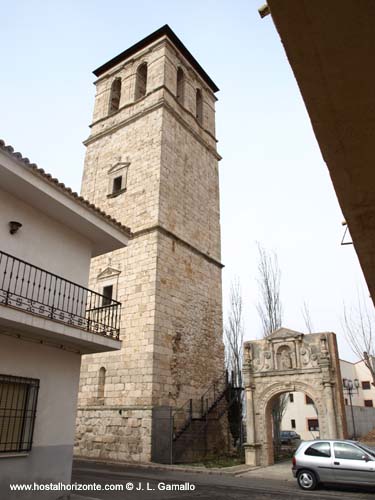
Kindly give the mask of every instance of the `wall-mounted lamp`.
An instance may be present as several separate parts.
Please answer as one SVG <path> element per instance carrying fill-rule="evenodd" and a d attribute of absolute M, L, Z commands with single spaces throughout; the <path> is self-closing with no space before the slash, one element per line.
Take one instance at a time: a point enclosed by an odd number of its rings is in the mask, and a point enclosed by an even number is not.
<path fill-rule="evenodd" d="M 13 235 L 14 234 L 22 227 L 22 223 L 21 223 L 17 221 L 10 221 L 9 224 L 9 229 L 10 227 L 9 233 Z"/>
<path fill-rule="evenodd" d="M 258 9 L 259 14 L 262 19 L 267 16 L 271 13 L 268 5 L 266 4 L 265 4 Z"/>

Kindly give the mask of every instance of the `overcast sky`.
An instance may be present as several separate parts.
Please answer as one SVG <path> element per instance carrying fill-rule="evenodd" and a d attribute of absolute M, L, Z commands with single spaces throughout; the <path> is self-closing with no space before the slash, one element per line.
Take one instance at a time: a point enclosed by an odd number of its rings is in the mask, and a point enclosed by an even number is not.
<path fill-rule="evenodd" d="M 257 10 L 263 0 L 148 0 L 104 0 L 25 1 L 15 0 L 1 4 L 2 26 L 0 32 L 2 63 L 0 102 L 1 117 L 0 136 L 19 151 L 75 190 L 79 191 L 84 157 L 83 140 L 88 137 L 94 99 L 93 70 L 164 24 L 168 23 L 220 88 L 216 112 L 218 149 L 223 158 L 220 165 L 223 279 L 224 305 L 233 277 L 238 276 L 242 284 L 245 313 L 246 339 L 260 337 L 261 329 L 255 306 L 257 300 L 257 240 L 266 248 L 277 252 L 282 275 L 281 291 L 284 311 L 284 326 L 305 332 L 301 308 L 304 301 L 308 303 L 315 331 L 335 331 L 338 335 L 341 358 L 354 359 L 345 341 L 340 320 L 344 301 L 349 307 L 356 304 L 358 289 L 368 293 L 353 245 L 341 246 L 343 216 L 290 66 L 271 18 L 260 19 Z"/>

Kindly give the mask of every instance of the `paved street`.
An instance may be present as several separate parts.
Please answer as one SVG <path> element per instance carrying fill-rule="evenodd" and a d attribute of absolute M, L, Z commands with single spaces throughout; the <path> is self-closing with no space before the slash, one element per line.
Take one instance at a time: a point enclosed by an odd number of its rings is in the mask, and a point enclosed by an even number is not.
<path fill-rule="evenodd" d="M 100 464 L 93 462 L 76 461 L 73 472 L 73 480 L 83 484 L 98 483 L 102 485 L 109 484 L 124 484 L 124 491 L 110 492 L 79 492 L 85 498 L 93 498 L 102 500 L 118 500 L 122 499 L 147 500 L 196 498 L 200 500 L 233 499 L 272 500 L 276 499 L 289 500 L 309 498 L 313 500 L 354 499 L 358 500 L 373 499 L 373 491 L 366 489 L 360 491 L 355 488 L 340 488 L 326 487 L 314 492 L 304 492 L 299 489 L 295 481 L 290 479 L 290 464 L 260 469 L 238 476 L 151 469 L 134 466 Z M 159 489 L 178 484 L 194 485 L 195 490 L 183 491 L 168 491 Z M 129 488 L 134 487 L 131 491 L 125 488 Z"/>

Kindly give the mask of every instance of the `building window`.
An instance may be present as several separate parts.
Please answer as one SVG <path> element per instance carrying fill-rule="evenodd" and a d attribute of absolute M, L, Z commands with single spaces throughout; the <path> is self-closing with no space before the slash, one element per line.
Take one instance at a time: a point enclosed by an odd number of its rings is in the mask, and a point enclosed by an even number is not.
<path fill-rule="evenodd" d="M 348 405 L 348 400 L 349 399 L 345 398 L 345 405 Z"/>
<path fill-rule="evenodd" d="M 294 402 L 294 396 L 291 392 L 289 395 L 289 402 L 292 403 Z"/>
<path fill-rule="evenodd" d="M 98 399 L 101 401 L 99 402 L 103 402 L 104 399 L 105 389 L 106 369 L 103 367 L 101 367 L 99 371 L 98 386 Z"/>
<path fill-rule="evenodd" d="M 370 381 L 362 381 L 361 384 L 362 384 L 362 388 L 363 390 L 367 390 L 371 389 L 371 385 Z"/>
<path fill-rule="evenodd" d="M 182 68 L 178 68 L 177 73 L 177 91 L 176 96 L 178 101 L 182 106 L 184 103 L 184 95 L 185 77 Z"/>
<path fill-rule="evenodd" d="M 295 419 L 291 419 L 291 427 L 292 429 L 296 429 L 296 423 Z"/>
<path fill-rule="evenodd" d="M 35 420 L 37 401 L 39 386 L 39 380 L 27 378 L 4 375 L 0 375 L 0 453 L 17 452 L 27 452 L 31 450 Z"/>
<path fill-rule="evenodd" d="M 196 118 L 199 123 L 202 124 L 203 118 L 203 106 L 202 93 L 200 89 L 196 89 Z"/>
<path fill-rule="evenodd" d="M 307 427 L 309 431 L 319 431 L 319 424 L 318 419 L 307 419 Z"/>
<path fill-rule="evenodd" d="M 121 91 L 121 79 L 116 77 L 112 83 L 110 95 L 109 110 L 109 114 L 111 114 L 119 110 L 120 105 Z"/>
<path fill-rule="evenodd" d="M 118 176 L 113 179 L 112 192 L 114 194 L 120 193 L 118 192 L 121 191 L 122 187 L 122 176 Z"/>
<path fill-rule="evenodd" d="M 314 405 L 314 401 L 307 395 L 305 395 L 305 404 L 308 405 Z"/>
<path fill-rule="evenodd" d="M 364 406 L 367 407 L 371 407 L 375 406 L 373 404 L 373 400 L 364 400 Z"/>
<path fill-rule="evenodd" d="M 138 68 L 136 73 L 135 94 L 135 100 L 137 100 L 141 98 L 146 95 L 147 87 L 147 74 L 148 72 L 147 63 L 142 63 Z"/>
<path fill-rule="evenodd" d="M 121 162 L 116 164 L 108 170 L 108 177 L 109 181 L 107 198 L 113 198 L 118 196 L 126 191 L 127 178 L 128 168 L 131 163 L 125 162 Z"/>
<path fill-rule="evenodd" d="M 113 285 L 103 286 L 102 296 L 103 294 L 102 301 L 102 306 L 107 306 L 111 304 L 113 293 Z"/>

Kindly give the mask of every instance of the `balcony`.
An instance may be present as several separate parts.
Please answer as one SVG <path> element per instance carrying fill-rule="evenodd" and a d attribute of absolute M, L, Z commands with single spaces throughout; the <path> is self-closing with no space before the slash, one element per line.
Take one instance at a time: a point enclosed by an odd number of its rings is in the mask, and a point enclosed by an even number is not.
<path fill-rule="evenodd" d="M 110 339 L 115 340 L 119 339 L 121 303 L 65 279 L 1 251 L 0 252 L 0 305 L 19 310 L 25 313 L 65 325 L 69 327 Z M 66 328 L 61 331 L 60 337 L 66 334 Z"/>

